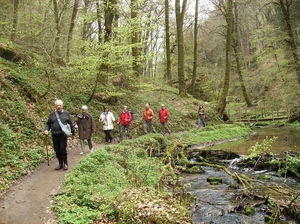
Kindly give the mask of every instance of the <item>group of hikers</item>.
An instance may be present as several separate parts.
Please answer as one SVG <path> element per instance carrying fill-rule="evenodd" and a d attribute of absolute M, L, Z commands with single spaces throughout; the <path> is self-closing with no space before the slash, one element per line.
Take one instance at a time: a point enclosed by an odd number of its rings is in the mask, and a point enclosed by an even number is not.
<path fill-rule="evenodd" d="M 46 123 L 44 130 L 45 135 L 48 136 L 50 129 L 52 138 L 54 150 L 59 163 L 59 165 L 54 169 L 59 170 L 61 169 L 66 170 L 68 169 L 67 154 L 67 143 L 68 137 L 65 136 L 62 131 L 61 124 L 69 124 L 71 129 L 71 135 L 72 139 L 75 139 L 75 133 L 77 128 L 79 136 L 81 149 L 80 153 L 82 156 L 85 152 L 85 146 L 84 141 L 87 140 L 90 152 L 93 152 L 92 135 L 96 132 L 96 128 L 93 116 L 88 112 L 88 108 L 85 104 L 81 108 L 81 113 L 77 115 L 74 123 L 69 112 L 63 109 L 63 101 L 59 99 L 55 101 L 55 110 L 51 112 Z M 114 128 L 114 123 L 116 120 L 112 112 L 110 112 L 108 106 L 104 106 L 103 111 L 99 117 L 99 121 L 102 125 L 105 136 L 105 144 L 112 143 L 113 137 L 111 136 L 111 132 Z M 127 106 L 124 106 L 122 111 L 119 116 L 117 122 L 120 126 L 120 133 L 118 143 L 123 140 L 125 131 L 126 131 L 130 140 L 132 138 L 131 129 L 131 124 L 134 118 L 134 114 L 129 110 Z M 152 123 L 155 116 L 153 111 L 147 103 L 143 111 L 143 130 L 146 135 L 149 131 L 156 133 L 155 128 Z M 168 126 L 168 120 L 170 115 L 169 111 L 165 105 L 161 103 L 161 107 L 158 113 L 158 117 L 161 127 L 161 131 L 164 136 L 167 133 L 172 134 Z M 205 112 L 204 108 L 201 104 L 198 109 L 198 128 L 206 126 L 205 121 Z"/>

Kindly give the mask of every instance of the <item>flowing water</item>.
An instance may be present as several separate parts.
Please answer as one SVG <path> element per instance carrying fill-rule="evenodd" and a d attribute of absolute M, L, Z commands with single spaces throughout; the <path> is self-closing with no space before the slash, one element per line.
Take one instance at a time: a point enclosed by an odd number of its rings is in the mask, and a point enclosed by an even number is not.
<path fill-rule="evenodd" d="M 194 224 L 244 224 L 248 223 L 255 224 L 264 224 L 264 212 L 257 209 L 255 215 L 249 216 L 234 212 L 238 205 L 243 203 L 242 199 L 236 197 L 237 190 L 233 190 L 228 187 L 233 181 L 226 172 L 207 167 L 202 167 L 206 172 L 203 174 L 185 175 L 181 182 L 186 186 L 187 191 L 195 197 L 193 204 L 192 202 L 191 211 Z M 221 149 L 235 152 L 241 155 L 247 155 L 251 152 L 249 150 L 256 142 L 261 143 L 266 137 L 271 138 L 274 136 L 278 137 L 272 145 L 271 152 L 275 154 L 279 154 L 285 151 L 291 150 L 300 152 L 300 133 L 299 129 L 281 127 L 283 128 L 253 128 L 254 134 L 242 140 L 226 143 L 209 148 L 212 149 Z M 263 172 L 271 176 L 271 181 L 283 183 L 284 179 L 266 171 L 260 171 L 255 173 L 252 171 L 251 175 L 259 175 L 259 173 Z M 207 180 L 208 177 L 222 177 L 222 184 L 218 185 L 210 185 Z M 290 179 L 286 182 L 293 186 L 298 185 L 297 180 Z M 233 168 L 234 160 L 231 163 L 232 168 L 228 168 L 233 172 L 245 172 L 245 170 L 241 171 L 237 171 Z M 296 221 L 284 219 L 284 223 L 296 224 Z M 281 223 L 279 220 L 277 223 Z"/>

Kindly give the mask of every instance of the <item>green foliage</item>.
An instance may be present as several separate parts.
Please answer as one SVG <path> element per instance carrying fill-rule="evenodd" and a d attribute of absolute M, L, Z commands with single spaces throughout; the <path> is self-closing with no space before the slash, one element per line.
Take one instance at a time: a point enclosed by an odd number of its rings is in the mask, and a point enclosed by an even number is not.
<path fill-rule="evenodd" d="M 128 146 L 119 144 L 121 145 L 110 147 L 106 147 L 97 151 L 82 159 L 79 164 L 75 167 L 70 175 L 68 175 L 64 182 L 63 194 L 55 198 L 55 204 L 53 208 L 59 215 L 59 219 L 60 223 L 81 223 L 79 222 L 92 223 L 94 220 L 101 219 L 101 214 L 105 214 L 111 217 L 115 217 L 115 201 L 119 199 L 123 192 L 127 189 L 133 187 L 141 187 L 145 186 L 153 188 L 159 182 L 162 163 L 157 159 L 148 157 L 144 149 L 138 148 L 128 148 Z M 79 213 L 80 217 L 75 216 Z"/>
<path fill-rule="evenodd" d="M 271 166 L 278 169 L 279 174 L 286 177 L 288 173 L 289 173 L 295 176 L 300 177 L 299 171 L 300 169 L 300 158 L 297 156 L 293 156 L 286 152 L 285 157 L 284 159 L 280 158 L 275 159 L 270 162 Z"/>
<path fill-rule="evenodd" d="M 253 158 L 260 157 L 265 154 L 267 154 L 272 155 L 271 148 L 271 147 L 273 143 L 277 138 L 275 136 L 269 139 L 267 135 L 266 137 L 261 144 L 257 142 L 254 146 L 253 146 L 249 149 L 250 153 L 247 157 L 251 159 Z"/>

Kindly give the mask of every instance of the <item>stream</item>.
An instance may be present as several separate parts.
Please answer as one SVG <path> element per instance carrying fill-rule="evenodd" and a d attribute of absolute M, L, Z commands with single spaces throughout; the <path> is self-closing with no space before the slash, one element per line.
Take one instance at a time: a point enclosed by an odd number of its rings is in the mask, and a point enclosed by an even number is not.
<path fill-rule="evenodd" d="M 250 216 L 236 212 L 238 205 L 243 203 L 243 199 L 237 196 L 239 191 L 242 192 L 242 187 L 239 189 L 228 188 L 233 181 L 225 171 L 207 167 L 201 167 L 205 170 L 204 174 L 185 174 L 180 182 L 185 186 L 187 193 L 193 195 L 194 200 L 192 203 L 190 211 L 191 211 L 193 222 L 195 224 L 244 224 L 248 223 L 255 224 L 266 224 L 264 216 L 265 209 L 261 206 L 255 210 L 255 214 Z M 271 138 L 274 136 L 278 137 L 272 145 L 271 152 L 275 154 L 279 154 L 285 151 L 291 150 L 300 152 L 300 133 L 299 129 L 282 127 L 280 128 L 253 128 L 254 134 L 244 139 L 232 142 L 224 143 L 220 145 L 209 146 L 210 150 L 216 149 L 219 150 L 231 151 L 243 156 L 249 155 L 251 146 L 255 145 L 256 142 L 261 143 L 266 137 Z M 228 169 L 232 172 L 242 173 L 255 179 L 262 173 L 269 175 L 272 179 L 267 184 L 278 183 L 282 183 L 285 181 L 288 186 L 299 188 L 298 181 L 295 179 L 290 178 L 286 179 L 279 177 L 276 173 L 265 170 L 258 171 L 254 171 L 251 169 L 239 169 L 233 165 L 236 159 L 228 162 Z M 211 185 L 207 180 L 208 177 L 222 177 L 222 184 L 216 185 Z M 289 218 L 283 217 L 282 220 L 276 222 L 277 224 L 282 223 L 296 224 L 297 222 Z"/>

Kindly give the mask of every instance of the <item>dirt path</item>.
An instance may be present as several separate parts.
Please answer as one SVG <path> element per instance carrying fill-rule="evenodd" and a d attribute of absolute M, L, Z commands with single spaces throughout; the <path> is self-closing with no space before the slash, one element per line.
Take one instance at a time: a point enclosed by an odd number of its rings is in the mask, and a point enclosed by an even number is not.
<path fill-rule="evenodd" d="M 56 171 L 55 167 L 59 164 L 56 158 L 51 159 L 48 166 L 47 162 L 40 164 L 40 166 L 31 173 L 17 181 L 0 199 L 0 224 L 56 224 L 56 218 L 50 208 L 53 201 L 53 195 L 58 193 L 65 177 L 80 160 L 83 156 L 79 154 L 80 152 L 79 147 L 77 145 L 68 151 L 68 157 L 69 169 L 66 171 L 60 170 Z M 104 145 L 95 145 L 95 150 Z"/>

